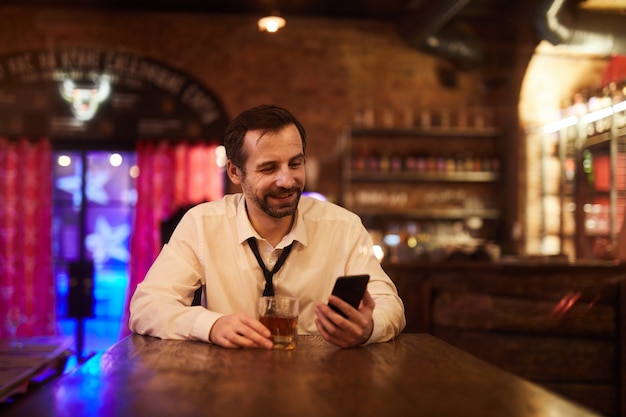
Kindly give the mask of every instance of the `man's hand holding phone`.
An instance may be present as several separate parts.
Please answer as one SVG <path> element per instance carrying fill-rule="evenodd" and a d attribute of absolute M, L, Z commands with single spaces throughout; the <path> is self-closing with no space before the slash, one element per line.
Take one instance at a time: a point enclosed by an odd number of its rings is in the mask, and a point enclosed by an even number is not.
<path fill-rule="evenodd" d="M 318 302 L 315 309 L 317 329 L 324 338 L 331 343 L 344 348 L 351 347 L 366 342 L 372 334 L 373 328 L 373 312 L 375 305 L 374 300 L 366 289 L 369 276 L 365 275 L 338 278 L 332 293 L 328 300 L 328 304 Z"/>

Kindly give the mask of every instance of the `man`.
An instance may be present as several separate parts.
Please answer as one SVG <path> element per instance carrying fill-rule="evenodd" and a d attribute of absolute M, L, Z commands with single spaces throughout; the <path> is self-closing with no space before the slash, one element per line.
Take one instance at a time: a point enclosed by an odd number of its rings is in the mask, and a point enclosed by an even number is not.
<path fill-rule="evenodd" d="M 225 146 L 228 159 L 226 169 L 230 180 L 241 187 L 242 193 L 227 195 L 220 201 L 199 204 L 187 212 L 132 297 L 130 308 L 130 330 L 162 338 L 203 340 L 225 347 L 273 348 L 269 330 L 256 319 L 257 301 L 268 285 L 278 294 L 298 297 L 300 306 L 298 334 L 317 333 L 333 344 L 343 347 L 390 340 L 398 335 L 405 326 L 404 308 L 394 285 L 373 255 L 371 238 L 358 216 L 334 204 L 304 197 L 306 136 L 304 127 L 288 110 L 272 105 L 262 105 L 243 112 L 230 123 L 225 132 Z M 367 290 L 357 310 L 337 297 L 330 295 L 337 276 L 367 274 L 371 276 Z M 201 286 L 205 287 L 204 306 L 190 306 L 194 291 Z M 261 265 L 272 271 L 280 255 L 287 256 L 268 284 Z M 345 313 L 346 318 L 331 309 L 327 301 Z M 252 251 L 257 247 L 259 258 Z"/>

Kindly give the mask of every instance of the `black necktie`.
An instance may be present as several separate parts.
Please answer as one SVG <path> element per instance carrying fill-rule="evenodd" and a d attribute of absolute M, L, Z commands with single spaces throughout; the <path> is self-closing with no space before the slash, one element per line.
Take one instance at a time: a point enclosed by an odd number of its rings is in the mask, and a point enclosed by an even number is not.
<path fill-rule="evenodd" d="M 284 248 L 272 271 L 269 271 L 266 267 L 260 254 L 257 243 L 256 238 L 251 237 L 247 240 L 250 247 L 256 258 L 258 263 L 262 270 L 266 281 L 265 290 L 264 288 L 263 296 L 274 296 L 274 288 L 272 280 L 275 273 L 277 273 L 284 263 L 292 248 L 293 243 L 288 246 Z"/>

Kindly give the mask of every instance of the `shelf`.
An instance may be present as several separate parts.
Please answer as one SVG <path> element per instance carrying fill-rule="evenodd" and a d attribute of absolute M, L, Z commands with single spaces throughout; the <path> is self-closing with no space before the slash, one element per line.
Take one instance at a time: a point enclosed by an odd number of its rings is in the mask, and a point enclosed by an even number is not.
<path fill-rule="evenodd" d="M 413 139 L 421 137 L 448 137 L 456 139 L 463 137 L 475 137 L 496 138 L 501 135 L 500 129 L 494 128 L 445 128 L 441 127 L 423 128 L 374 128 L 356 127 L 351 130 L 351 134 L 353 138 L 358 137 L 409 137 Z"/>
<path fill-rule="evenodd" d="M 435 210 L 427 209 L 406 209 L 400 210 L 396 209 L 374 208 L 372 207 L 368 208 L 350 207 L 351 210 L 363 216 L 392 217 L 398 217 L 415 219 L 446 220 L 451 220 L 466 219 L 472 217 L 477 217 L 483 219 L 499 219 L 500 215 L 499 211 L 495 209 L 472 210 L 464 209 L 439 209 Z"/>
<path fill-rule="evenodd" d="M 584 190 L 581 194 L 583 199 L 587 198 L 600 197 L 610 197 L 614 192 L 617 198 L 622 198 L 626 197 L 626 190 L 620 189 L 614 189 L 614 191 L 606 190 L 602 190 L 592 189 L 590 190 Z"/>
<path fill-rule="evenodd" d="M 502 221 L 504 200 L 501 196 L 504 174 L 501 170 L 505 142 L 501 141 L 502 133 L 500 128 L 418 127 L 365 127 L 361 125 L 346 129 L 346 140 L 342 156 L 342 203 L 350 210 L 361 216 L 365 224 L 383 231 L 410 228 L 417 225 L 432 234 L 434 246 L 446 244 L 436 236 L 451 235 L 462 237 L 472 235 L 495 242 L 498 238 L 496 222 Z"/>
<path fill-rule="evenodd" d="M 499 173 L 491 172 L 426 172 L 422 173 L 416 172 L 372 172 L 348 171 L 349 178 L 353 181 L 366 182 L 387 182 L 391 181 L 408 182 L 497 182 L 500 178 Z"/>
<path fill-rule="evenodd" d="M 584 232 L 584 237 L 587 238 L 603 238 L 610 239 L 611 237 L 609 233 L 610 232 L 602 231 L 588 231 Z"/>
<path fill-rule="evenodd" d="M 555 247 L 558 243 L 560 252 L 567 252 L 570 257 L 578 259 L 604 257 L 612 257 L 623 209 L 623 201 L 626 197 L 626 179 L 624 173 L 626 165 L 626 128 L 622 126 L 624 114 L 620 114 L 620 121 L 615 117 L 607 118 L 586 122 L 585 119 L 593 119 L 599 115 L 591 112 L 586 115 L 579 115 L 580 122 L 565 131 L 560 131 L 558 137 L 549 136 L 545 137 L 547 146 L 543 148 L 542 158 L 551 158 L 558 155 L 560 165 L 558 170 L 544 171 L 543 184 L 553 185 L 555 180 L 559 180 L 559 200 L 551 203 L 560 205 L 560 218 L 546 221 L 546 208 L 544 207 L 544 220 L 541 226 L 542 243 Z M 573 182 L 564 188 L 561 176 L 572 168 L 575 173 Z M 602 208 L 596 212 L 595 207 L 588 208 L 599 204 Z M 550 207 L 550 213 L 556 212 L 555 207 Z M 558 219 L 558 234 L 554 227 Z M 571 106 L 563 114 L 570 114 Z M 595 222 L 597 229 L 589 229 Z M 548 173 L 554 177 L 547 177 Z"/>
<path fill-rule="evenodd" d="M 593 136 L 587 137 L 584 143 L 584 147 L 593 147 L 593 146 L 606 143 L 607 144 L 611 141 L 611 136 L 610 132 L 604 132 L 606 133 L 598 134 Z"/>
<path fill-rule="evenodd" d="M 605 197 L 609 197 L 612 191 L 608 190 L 604 190 L 590 189 L 589 190 L 585 190 L 581 193 L 583 197 L 591 198 L 592 197 L 600 196 Z"/>

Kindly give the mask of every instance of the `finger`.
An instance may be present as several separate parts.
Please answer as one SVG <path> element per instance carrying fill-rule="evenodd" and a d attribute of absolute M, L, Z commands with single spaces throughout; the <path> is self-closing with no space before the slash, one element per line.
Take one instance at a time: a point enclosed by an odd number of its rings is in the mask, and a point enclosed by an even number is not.
<path fill-rule="evenodd" d="M 224 316 L 216 321 L 210 333 L 210 337 L 216 344 L 226 347 L 261 347 L 270 348 L 274 346 L 269 338 L 270 331 L 257 320 L 247 315 L 240 313 L 236 313 L 232 315 Z"/>
<path fill-rule="evenodd" d="M 340 301 L 344 303 L 348 312 L 348 318 L 344 317 L 332 309 L 327 304 L 319 303 L 316 307 L 316 313 L 319 318 L 322 319 L 328 332 L 333 332 L 337 331 L 337 329 L 345 331 L 353 331 L 357 329 L 359 320 L 360 313 L 345 302 Z"/>
<path fill-rule="evenodd" d="M 232 335 L 230 342 L 238 347 L 249 348 L 258 348 L 265 347 L 262 341 L 258 341 L 253 337 L 249 335 L 239 334 L 241 333 L 236 333 Z"/>
<path fill-rule="evenodd" d="M 339 325 L 340 321 L 345 321 L 346 319 L 334 310 L 328 305 L 320 302 L 320 303 L 316 304 L 315 313 L 317 316 L 325 322 L 331 323 L 335 326 Z"/>
<path fill-rule="evenodd" d="M 261 323 L 258 319 L 247 316 L 241 316 L 241 323 L 245 325 L 248 328 L 254 331 L 254 333 L 261 335 L 264 338 L 270 338 L 271 334 L 270 330 Z"/>
<path fill-rule="evenodd" d="M 343 348 L 346 348 L 351 346 L 350 342 L 343 339 L 337 337 L 327 331 L 326 328 L 320 319 L 315 319 L 315 323 L 319 333 L 328 342 Z"/>
<path fill-rule="evenodd" d="M 329 303 L 331 304 L 343 312 L 343 313 L 349 317 L 350 317 L 357 311 L 351 305 L 340 298 L 336 296 L 332 295 L 329 298 Z"/>
<path fill-rule="evenodd" d="M 341 303 L 340 309 L 347 315 L 347 318 L 340 315 L 330 309 L 327 309 L 333 313 L 330 318 L 336 326 L 350 332 L 354 335 L 361 333 L 363 328 L 368 326 L 368 324 L 371 320 L 371 311 L 373 311 L 373 306 L 369 304 L 371 303 L 375 304 L 369 293 L 367 293 L 368 300 L 364 297 L 358 310 L 353 308 L 350 304 L 336 297 L 338 304 Z"/>
<path fill-rule="evenodd" d="M 335 344 L 338 344 L 344 347 L 351 346 L 362 343 L 368 339 L 373 330 L 372 314 L 374 301 L 368 294 L 369 300 L 364 297 L 362 304 L 366 304 L 357 311 L 350 307 L 352 312 L 347 319 L 338 314 L 323 303 L 316 304 L 316 314 L 320 322 L 320 326 L 324 327 L 325 333 L 331 336 Z"/>
<path fill-rule="evenodd" d="M 359 327 L 332 310 L 326 305 L 322 303 L 319 303 L 315 311 L 317 319 L 316 324 L 321 335 L 330 342 L 343 347 L 347 347 L 354 343 L 360 331 Z"/>
<path fill-rule="evenodd" d="M 242 343 L 247 347 L 257 347 L 272 348 L 273 344 L 269 337 L 271 336 L 271 332 L 258 320 L 248 316 L 243 316 L 241 319 L 241 325 L 239 328 L 235 337 L 238 342 Z"/>
<path fill-rule="evenodd" d="M 373 298 L 370 293 L 366 290 L 360 306 L 364 308 L 373 310 L 376 304 Z"/>
<path fill-rule="evenodd" d="M 220 335 L 215 337 L 214 343 L 219 346 L 227 348 L 239 348 L 242 347 L 238 345 L 232 341 L 231 342 L 232 336 L 226 335 L 227 334 L 222 334 Z"/>
<path fill-rule="evenodd" d="M 262 348 L 269 347 L 267 343 L 262 341 L 266 339 L 256 340 L 248 334 L 244 334 L 236 331 L 231 328 L 228 332 L 224 333 L 222 337 L 218 340 L 218 344 L 224 347 L 241 348 Z M 269 346 L 271 346 L 271 341 L 269 341 Z"/>

